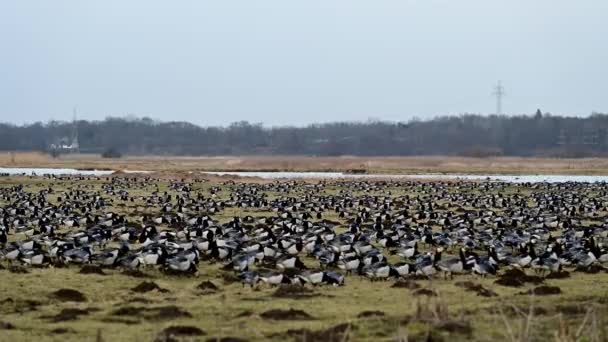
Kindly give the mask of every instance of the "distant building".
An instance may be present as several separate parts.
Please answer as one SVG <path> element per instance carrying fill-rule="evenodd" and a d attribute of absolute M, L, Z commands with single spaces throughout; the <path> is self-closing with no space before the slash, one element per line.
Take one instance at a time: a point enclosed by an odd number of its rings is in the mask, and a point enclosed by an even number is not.
<path fill-rule="evenodd" d="M 78 132 L 76 116 L 74 113 L 74 117 L 72 130 L 72 134 L 71 138 L 67 137 L 62 137 L 64 138 L 59 139 L 54 143 L 50 144 L 49 148 L 50 152 L 56 154 L 75 153 L 79 153 L 80 149 L 78 138 Z"/>
<path fill-rule="evenodd" d="M 50 145 L 49 148 L 52 151 L 62 153 L 78 153 L 79 151 L 79 144 L 77 139 L 72 139 L 70 142 L 70 139 L 66 137 L 62 137 L 64 138 L 59 139 L 59 141 Z"/>

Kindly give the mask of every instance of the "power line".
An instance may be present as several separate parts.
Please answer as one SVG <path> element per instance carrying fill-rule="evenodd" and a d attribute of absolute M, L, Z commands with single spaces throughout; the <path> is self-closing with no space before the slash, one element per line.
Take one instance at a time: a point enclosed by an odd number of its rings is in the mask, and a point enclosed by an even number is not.
<path fill-rule="evenodd" d="M 74 152 L 78 153 L 79 151 L 78 133 L 77 112 L 77 107 L 74 107 L 73 112 L 72 132 L 71 147 L 73 151 Z"/>
<path fill-rule="evenodd" d="M 503 86 L 501 81 L 499 79 L 498 83 L 494 89 L 493 95 L 496 97 L 496 114 L 501 116 L 502 112 L 502 99 L 505 95 L 504 87 Z"/>

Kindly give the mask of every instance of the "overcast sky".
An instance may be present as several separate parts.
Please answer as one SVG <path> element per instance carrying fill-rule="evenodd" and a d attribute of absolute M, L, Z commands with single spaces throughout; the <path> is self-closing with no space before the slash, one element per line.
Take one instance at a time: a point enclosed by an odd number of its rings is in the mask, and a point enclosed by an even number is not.
<path fill-rule="evenodd" d="M 81 119 L 102 119 L 107 116 L 137 115 L 163 120 L 184 120 L 203 125 L 224 125 L 241 120 L 276 125 L 302 125 L 315 122 L 378 119 L 397 121 L 447 114 L 496 112 L 492 88 L 500 78 L 505 86 L 504 113 L 533 113 L 537 108 L 557 114 L 587 115 L 593 111 L 608 112 L 608 0 L 342 0 L 277 0 L 155 1 L 149 0 L 55 1 L 0 0 L 0 121 L 20 123 L 51 120 L 70 120 L 76 104 Z"/>

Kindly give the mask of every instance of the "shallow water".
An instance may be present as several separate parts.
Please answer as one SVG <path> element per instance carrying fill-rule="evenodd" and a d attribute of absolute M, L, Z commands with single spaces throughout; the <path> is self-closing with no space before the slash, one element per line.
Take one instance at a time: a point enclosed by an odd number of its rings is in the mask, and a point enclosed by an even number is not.
<path fill-rule="evenodd" d="M 206 174 L 219 175 L 229 175 L 245 177 L 256 177 L 264 179 L 300 179 L 304 178 L 325 179 L 359 179 L 363 178 L 402 179 L 439 179 L 462 180 L 479 180 L 498 181 L 516 183 L 539 183 L 543 182 L 552 183 L 575 182 L 586 182 L 591 183 L 604 182 L 608 182 L 608 176 L 570 175 L 489 175 L 455 174 L 366 174 L 362 175 L 354 174 L 348 174 L 337 172 L 202 172 Z"/>
<path fill-rule="evenodd" d="M 216 175 L 227 175 L 245 177 L 255 177 L 265 179 L 384 179 L 437 179 L 460 180 L 479 180 L 496 181 L 516 183 L 539 183 L 543 182 L 552 183 L 575 182 L 584 182 L 589 183 L 608 182 L 608 176 L 586 175 L 492 175 L 488 174 L 484 175 L 462 174 L 348 174 L 337 172 L 228 172 L 202 172 L 203 174 Z M 109 175 L 114 173 L 114 171 L 108 170 L 83 170 L 64 168 L 6 168 L 0 167 L 0 174 L 19 175 L 32 175 L 36 176 L 49 175 L 81 175 L 96 176 Z M 128 174 L 135 173 L 151 174 L 151 171 L 127 170 L 121 171 Z"/>

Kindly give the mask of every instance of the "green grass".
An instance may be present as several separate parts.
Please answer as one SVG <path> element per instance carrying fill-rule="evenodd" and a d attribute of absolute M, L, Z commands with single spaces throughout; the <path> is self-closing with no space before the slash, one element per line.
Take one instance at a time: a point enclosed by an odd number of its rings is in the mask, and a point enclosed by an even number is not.
<path fill-rule="evenodd" d="M 306 299 L 282 299 L 271 296 L 277 290 L 263 285 L 253 290 L 238 283 L 225 283 L 223 275 L 233 273 L 221 270 L 221 265 L 201 261 L 198 274 L 192 277 L 169 276 L 151 268 L 142 271 L 150 275 L 150 279 L 133 278 L 113 269 L 104 270 L 108 275 L 78 274 L 79 267 L 30 269 L 28 274 L 16 274 L 0 269 L 0 322 L 10 322 L 16 328 L 0 330 L 0 341 L 96 341 L 153 341 L 164 328 L 177 325 L 198 327 L 207 333 L 198 340 L 214 337 L 237 337 L 253 341 L 282 341 L 295 339 L 288 330 L 305 329 L 319 331 L 344 323 L 351 323 L 346 337 L 351 340 L 388 341 L 406 338 L 410 341 L 425 340 L 429 333 L 433 338 L 454 341 L 489 341 L 510 340 L 509 327 L 517 332 L 529 325 L 529 337 L 521 340 L 544 341 L 575 334 L 585 321 L 579 337 L 591 340 L 593 336 L 603 333 L 608 309 L 608 273 L 588 274 L 573 271 L 570 278 L 544 281 L 546 285 L 559 286 L 561 295 L 535 296 L 520 294 L 535 286 L 512 288 L 494 284 L 495 277 L 481 278 L 470 275 L 458 276 L 452 281 L 439 276 L 432 280 L 415 280 L 419 286 L 438 292 L 438 297 L 417 296 L 415 291 L 403 288 L 392 288 L 394 281 L 373 282 L 356 275 L 348 276 L 344 287 L 321 286 L 312 288 L 316 295 Z M 25 183 L 27 192 L 37 192 L 52 185 L 56 192 L 48 199 L 55 202 L 60 192 L 86 185 L 88 191 L 100 191 L 104 181 L 75 182 L 13 177 L 0 179 L 0 188 Z M 155 319 L 141 315 L 124 317 L 113 314 L 117 309 L 128 307 L 158 308 L 171 305 L 189 313 L 191 317 L 166 317 Z M 313 317 L 309 320 L 268 320 L 259 316 L 269 309 L 301 309 Z M 269 216 L 275 213 L 254 209 L 228 208 L 213 217 L 223 223 L 237 215 Z M 121 206 L 116 198 L 109 210 L 129 215 L 131 220 L 136 220 L 140 212 L 147 210 L 141 200 Z M 62 288 L 76 289 L 87 297 L 83 303 L 63 302 L 52 298 L 51 293 Z M 131 195 L 140 196 L 149 195 L 158 183 L 161 192 L 169 189 L 166 181 L 154 181 L 128 189 Z M 486 298 L 455 285 L 459 281 L 470 281 L 494 291 L 499 296 Z M 51 317 L 69 308 L 87 309 L 90 313 L 69 321 L 53 322 Z M 168 292 L 135 293 L 131 289 L 144 281 L 153 281 Z M 418 187 L 390 187 L 392 197 L 424 195 Z M 213 293 L 204 293 L 196 286 L 208 279 L 221 289 Z M 319 195 L 337 194 L 343 188 L 338 182 L 327 184 Z M 219 183 L 194 183 L 195 191 L 209 196 L 209 189 Z M 355 190 L 354 195 L 387 196 L 386 189 L 365 191 Z M 299 196 L 303 193 L 299 190 L 288 193 L 268 192 L 269 198 Z M 228 199 L 235 185 L 220 185 L 222 189 L 217 198 Z M 363 311 L 382 311 L 385 316 L 365 318 L 358 317 Z M 517 313 L 515 307 L 527 313 L 531 306 L 536 312 L 531 318 Z M 471 193 L 473 188 L 448 188 L 450 192 Z M 335 212 L 326 211 L 323 219 L 339 220 Z M 26 310 L 28 300 L 39 302 L 32 310 Z M 516 187 L 509 186 L 499 190 L 507 193 L 517 191 Z M 52 332 L 59 328 L 69 328 L 70 332 L 63 334 Z M 316 260 L 305 258 L 306 265 L 317 266 Z M 602 221 L 602 216 L 587 222 L 592 224 Z M 470 334 L 463 327 L 471 327 Z"/>
<path fill-rule="evenodd" d="M 547 336 L 541 328 L 545 327 L 550 334 L 557 328 L 559 306 L 588 308 L 592 306 L 604 314 L 608 300 L 606 289 L 597 285 L 608 280 L 606 274 L 590 275 L 575 274 L 569 279 L 546 281 L 547 285 L 558 285 L 564 292 L 558 296 L 532 297 L 518 294 L 528 288 L 508 288 L 492 284 L 494 279 L 480 279 L 470 276 L 460 276 L 457 280 L 471 280 L 495 291 L 499 297 L 484 298 L 455 286 L 451 280 L 417 281 L 424 288 L 435 289 L 441 297 L 430 299 L 424 296 L 416 296 L 412 290 L 390 287 L 394 282 L 371 282 L 357 276 L 350 276 L 345 287 L 338 288 L 325 286 L 313 289 L 319 295 L 309 299 L 279 299 L 271 296 L 276 289 L 262 286 L 257 289 L 243 288 L 239 283 L 227 284 L 220 280 L 218 267 L 208 266 L 200 270 L 198 277 L 169 277 L 154 271 L 146 271 L 154 277 L 152 281 L 170 292 L 164 293 L 154 291 L 144 294 L 134 293 L 131 289 L 143 281 L 112 270 L 106 270 L 107 275 L 77 274 L 78 268 L 58 269 L 33 269 L 30 273 L 16 275 L 0 270 L 3 280 L 0 284 L 2 319 L 16 325 L 16 329 L 2 331 L 2 340 L 84 340 L 92 338 L 100 330 L 105 341 L 150 341 L 165 327 L 176 325 L 196 326 L 204 330 L 210 336 L 233 336 L 256 340 L 265 340 L 276 334 L 276 341 L 285 340 L 280 334 L 288 330 L 306 328 L 314 331 L 349 321 L 354 325 L 351 335 L 356 340 L 391 340 L 400 334 L 415 334 L 434 325 L 424 319 L 417 321 L 416 316 L 417 307 L 428 308 L 438 302 L 448 306 L 449 319 L 471 323 L 473 330 L 473 340 L 490 340 L 493 335 L 502 339 L 507 338 L 506 327 L 495 310 L 500 307 L 507 312 L 513 311 L 511 305 L 516 305 L 526 312 L 531 305 L 547 312 L 534 318 L 532 336 L 544 341 Z M 192 314 L 191 318 L 148 320 L 134 317 L 118 317 L 112 314 L 119 307 L 158 307 L 174 305 Z M 300 321 L 274 321 L 262 319 L 259 314 L 271 309 L 284 309 L 288 308 L 303 310 L 313 316 L 314 320 Z M 44 316 L 54 316 L 64 308 L 100 309 L 73 321 L 54 323 Z M 78 289 L 88 298 L 84 303 L 61 302 L 50 297 L 49 293 L 62 288 Z M 217 293 L 205 294 L 196 287 L 202 280 L 210 280 L 221 289 Z M 41 301 L 35 311 L 13 312 L 24 307 L 20 303 L 26 300 Z M 366 319 L 357 317 L 362 311 L 380 310 L 385 313 L 384 317 Z M 60 327 L 70 327 L 75 333 L 54 336 L 51 331 Z M 569 314 L 566 318 L 573 325 L 582 319 L 583 313 Z M 451 340 L 469 340 L 469 335 L 451 334 Z M 123 319 L 127 322 L 138 322 L 134 325 L 107 321 L 113 319 Z M 251 316 L 237 317 L 249 311 Z M 143 299 L 148 303 L 130 302 Z M 517 321 L 509 313 L 509 321 Z"/>

